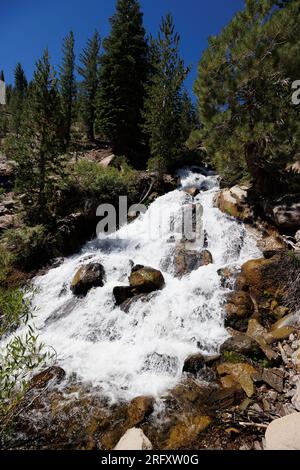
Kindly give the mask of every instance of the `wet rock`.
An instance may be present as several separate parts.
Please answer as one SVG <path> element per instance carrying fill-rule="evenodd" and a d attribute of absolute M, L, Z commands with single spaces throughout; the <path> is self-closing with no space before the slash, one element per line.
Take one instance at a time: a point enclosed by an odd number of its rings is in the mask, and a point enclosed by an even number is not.
<path fill-rule="evenodd" d="M 164 447 L 167 450 L 171 450 L 188 449 L 191 444 L 195 441 L 199 434 L 208 428 L 212 421 L 211 417 L 207 416 L 196 416 L 184 415 L 181 422 L 179 422 L 171 428 L 169 437 Z"/>
<path fill-rule="evenodd" d="M 283 391 L 284 381 L 284 373 L 285 372 L 280 369 L 272 368 L 274 369 L 264 369 L 262 373 L 262 380 L 275 390 L 280 393 L 284 392 Z"/>
<path fill-rule="evenodd" d="M 182 372 L 191 373 L 189 374 L 197 375 L 203 368 L 205 364 L 204 356 L 200 353 L 189 356 L 185 361 L 183 367 Z"/>
<path fill-rule="evenodd" d="M 267 292 L 271 295 L 275 295 L 278 288 L 278 286 L 274 279 L 274 275 L 270 277 L 269 272 L 270 268 L 273 267 L 277 260 L 273 258 L 269 259 L 263 258 L 249 261 L 244 264 L 241 269 L 242 274 L 246 280 L 247 284 L 250 286 L 251 292 L 254 296 L 259 298 L 262 295 L 264 299 L 264 293 Z"/>
<path fill-rule="evenodd" d="M 148 267 L 137 266 L 133 268 L 133 269 L 129 278 L 129 282 L 131 287 L 135 288 L 137 293 L 148 293 L 153 291 L 160 290 L 164 287 L 165 283 L 162 273 L 158 270 Z"/>
<path fill-rule="evenodd" d="M 29 385 L 29 389 L 42 389 L 46 387 L 50 381 L 54 383 L 59 383 L 65 378 L 66 374 L 64 370 L 61 367 L 53 366 L 35 375 L 31 380 Z"/>
<path fill-rule="evenodd" d="M 147 396 L 140 396 L 132 400 L 128 406 L 128 421 L 130 428 L 139 424 L 153 412 L 154 401 L 153 397 Z"/>
<path fill-rule="evenodd" d="M 115 299 L 116 305 L 120 305 L 126 301 L 131 298 L 135 295 L 133 288 L 129 286 L 117 286 L 113 288 L 113 294 Z"/>
<path fill-rule="evenodd" d="M 141 294 L 135 295 L 132 297 L 128 299 L 119 306 L 122 311 L 126 313 L 130 313 L 129 312 L 133 306 L 139 302 L 144 303 L 149 303 L 152 298 L 156 295 L 155 291 L 154 293 L 146 294 Z"/>
<path fill-rule="evenodd" d="M 232 288 L 234 283 L 236 274 L 236 270 L 233 268 L 229 267 L 225 267 L 218 270 L 218 275 L 220 276 L 221 280 L 221 286 L 225 288 Z"/>
<path fill-rule="evenodd" d="M 126 431 L 126 432 L 115 447 L 114 450 L 118 451 L 139 450 L 137 451 L 146 450 L 152 450 L 152 445 L 148 438 L 145 435 L 141 429 L 133 428 Z"/>
<path fill-rule="evenodd" d="M 88 291 L 93 288 L 98 287 L 103 287 L 104 283 L 105 276 L 105 272 L 103 266 L 99 263 L 90 263 L 79 268 L 72 281 L 71 285 L 71 289 L 74 295 L 79 296 L 83 296 L 87 295 Z"/>
<path fill-rule="evenodd" d="M 257 342 L 252 338 L 244 334 L 239 334 L 227 339 L 223 344 L 220 349 L 221 353 L 228 351 L 232 351 L 239 354 L 250 356 L 254 354 L 258 354 L 260 352 L 260 348 Z"/>
<path fill-rule="evenodd" d="M 217 366 L 217 371 L 220 376 L 227 375 L 236 383 L 240 385 L 250 399 L 254 395 L 255 389 L 253 382 L 253 378 L 257 373 L 255 368 L 249 364 L 245 363 L 239 363 L 235 364 L 229 363 L 223 363 Z"/>
<path fill-rule="evenodd" d="M 161 374 L 176 375 L 178 368 L 178 361 L 176 357 L 171 356 L 164 354 L 160 354 L 155 352 L 146 356 L 142 370 L 149 372 L 153 371 Z"/>
<path fill-rule="evenodd" d="M 206 249 L 201 251 L 201 252 L 194 250 L 187 249 L 186 244 L 184 243 L 178 243 L 176 247 L 175 254 L 175 273 L 176 277 L 181 277 L 192 272 L 193 271 L 199 269 L 200 267 L 205 266 L 212 263 L 213 261 L 211 253 Z"/>
<path fill-rule="evenodd" d="M 300 413 L 294 413 L 279 419 L 274 420 L 268 427 L 266 431 L 265 437 L 266 445 L 266 450 L 300 450 Z"/>
<path fill-rule="evenodd" d="M 185 192 L 191 196 L 192 197 L 196 197 L 199 193 L 200 195 L 200 191 L 199 188 L 193 186 L 193 187 L 184 188 L 184 192 Z"/>
<path fill-rule="evenodd" d="M 226 325 L 237 329 L 244 332 L 247 328 L 247 319 L 253 315 L 254 309 L 254 305 L 249 293 L 243 291 L 239 291 L 230 293 L 227 297 L 227 303 L 225 304 L 226 318 Z"/>

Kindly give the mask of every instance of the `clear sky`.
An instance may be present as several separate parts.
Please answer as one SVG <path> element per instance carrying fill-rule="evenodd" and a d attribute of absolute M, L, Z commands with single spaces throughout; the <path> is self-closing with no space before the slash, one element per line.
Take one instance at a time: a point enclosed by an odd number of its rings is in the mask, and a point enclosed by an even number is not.
<path fill-rule="evenodd" d="M 32 77 L 35 62 L 41 55 L 44 48 L 48 46 L 53 63 L 56 67 L 61 57 L 61 45 L 63 37 L 72 29 L 75 34 L 77 56 L 91 34 L 98 29 L 102 38 L 109 33 L 109 18 L 114 12 L 115 0 L 0 0 L 0 69 L 4 69 L 6 81 L 11 82 L 13 78 L 13 71 L 17 61 L 21 62 L 28 78 Z M 245 0 L 141 0 L 145 26 L 148 32 L 156 33 L 162 16 L 170 11 L 174 16 L 177 31 L 181 34 L 181 51 L 187 65 L 192 65 L 192 70 L 187 81 L 187 86 L 191 91 L 196 75 L 198 62 L 207 44 L 207 38 L 218 33 L 225 26 L 235 13 L 243 7 Z"/>

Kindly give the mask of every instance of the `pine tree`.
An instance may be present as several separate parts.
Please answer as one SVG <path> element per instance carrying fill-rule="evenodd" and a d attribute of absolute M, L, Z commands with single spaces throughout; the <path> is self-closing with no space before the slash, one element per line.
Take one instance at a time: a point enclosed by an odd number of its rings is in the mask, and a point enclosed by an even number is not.
<path fill-rule="evenodd" d="M 25 99 L 28 85 L 24 70 L 19 62 L 16 66 L 14 74 L 14 85 L 10 101 L 10 110 L 12 114 L 13 120 L 14 131 L 17 135 L 20 129 Z"/>
<path fill-rule="evenodd" d="M 37 62 L 33 80 L 29 88 L 20 133 L 20 137 L 15 140 L 15 155 L 17 163 L 17 187 L 24 195 L 23 201 L 31 224 L 48 221 L 51 214 L 51 205 L 55 199 L 55 189 L 58 177 L 62 174 L 62 161 L 60 156 L 61 146 L 61 112 L 60 101 L 54 72 L 50 64 L 48 51 L 46 50 L 41 59 Z"/>
<path fill-rule="evenodd" d="M 62 66 L 60 68 L 59 83 L 62 102 L 62 107 L 64 123 L 63 122 L 64 132 L 64 141 L 66 149 L 69 146 L 72 121 L 74 117 L 74 111 L 76 96 L 75 62 L 74 43 L 74 33 L 71 31 L 68 36 L 64 39 L 62 48 L 63 54 Z"/>
<path fill-rule="evenodd" d="M 81 108 L 83 120 L 85 125 L 88 139 L 93 142 L 95 139 L 95 129 L 94 131 L 96 112 L 96 96 L 99 80 L 99 62 L 100 40 L 99 33 L 96 31 L 91 39 L 88 40 L 87 45 L 80 56 L 81 66 L 77 69 L 84 80 L 80 83 L 81 97 Z"/>
<path fill-rule="evenodd" d="M 2 69 L 0 72 L 0 79 L 1 81 L 5 81 L 4 72 Z"/>
<path fill-rule="evenodd" d="M 145 92 L 145 85 L 148 70 L 147 55 L 148 48 L 145 36 L 145 30 L 143 26 L 143 17 L 138 0 L 118 0 L 115 14 L 111 19 L 111 34 L 104 42 L 104 53 L 101 59 L 100 84 L 97 105 L 97 126 L 100 132 L 112 143 L 115 153 L 132 157 L 142 140 L 141 129 L 142 118 L 141 113 Z"/>
<path fill-rule="evenodd" d="M 183 84 L 188 72 L 179 54 L 180 38 L 179 34 L 175 32 L 174 22 L 172 17 L 169 13 L 162 21 L 157 39 L 151 41 L 151 73 L 150 82 L 147 88 L 147 96 L 145 102 L 145 106 L 144 117 L 145 121 L 144 128 L 145 132 L 149 137 L 150 149 L 152 157 L 149 163 L 150 167 L 158 170 L 162 172 L 168 168 L 180 154 L 187 136 L 184 139 L 182 131 L 182 114 L 186 96 L 183 92 Z"/>
<path fill-rule="evenodd" d="M 200 145 L 204 146 L 209 157 L 222 175 L 229 183 L 250 175 L 258 192 L 279 192 L 280 182 L 284 180 L 287 166 L 299 151 L 299 108 L 291 103 L 291 83 L 299 77 L 300 63 L 300 38 L 299 34 L 300 0 L 287 2 L 279 8 L 276 0 L 247 0 L 245 10 L 238 13 L 218 37 L 212 37 L 199 65 L 199 76 L 195 85 L 195 92 L 197 96 L 200 119 L 202 127 L 198 137 Z"/>

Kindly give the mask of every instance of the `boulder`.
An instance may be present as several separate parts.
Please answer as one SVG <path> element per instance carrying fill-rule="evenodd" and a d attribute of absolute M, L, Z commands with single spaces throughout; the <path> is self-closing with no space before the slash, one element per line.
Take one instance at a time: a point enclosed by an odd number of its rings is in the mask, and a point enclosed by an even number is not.
<path fill-rule="evenodd" d="M 249 356 L 260 353 L 260 348 L 257 342 L 252 338 L 244 334 L 239 334 L 227 339 L 222 345 L 219 352 L 223 353 L 226 351 L 233 352 L 244 355 Z"/>
<path fill-rule="evenodd" d="M 120 305 L 126 301 L 131 298 L 135 295 L 134 292 L 133 288 L 130 286 L 117 286 L 113 288 L 113 294 L 115 299 L 116 305 Z"/>
<path fill-rule="evenodd" d="M 213 261 L 211 253 L 205 249 L 199 252 L 199 251 L 187 249 L 185 243 L 182 242 L 177 244 L 175 252 L 175 277 L 181 277 L 192 272 L 193 271 L 198 269 L 203 266 L 205 266 L 212 263 Z"/>
<path fill-rule="evenodd" d="M 269 259 L 262 258 L 248 261 L 242 266 L 241 271 L 243 277 L 244 277 L 247 284 L 250 288 L 251 293 L 258 299 L 262 298 L 265 299 L 264 293 L 266 292 L 270 295 L 275 295 L 278 288 L 278 283 L 274 279 L 274 273 L 270 276 L 270 272 L 275 265 L 278 260 L 277 257 Z"/>
<path fill-rule="evenodd" d="M 129 282 L 131 287 L 135 288 L 137 293 L 147 293 L 162 289 L 164 287 L 165 283 L 164 277 L 160 271 L 150 267 L 146 267 L 138 266 L 133 269 L 129 278 Z"/>
<path fill-rule="evenodd" d="M 212 420 L 209 416 L 201 416 L 185 415 L 182 421 L 176 423 L 171 429 L 166 443 L 163 449 L 169 450 L 173 450 L 186 449 L 196 440 L 200 433 L 207 429 L 210 424 L 211 424 Z"/>
<path fill-rule="evenodd" d="M 255 391 L 253 382 L 253 378 L 257 373 L 255 368 L 249 364 L 245 363 L 222 363 L 217 366 L 217 371 L 220 376 L 228 376 L 234 382 L 240 385 L 250 399 L 254 395 Z"/>
<path fill-rule="evenodd" d="M 176 357 L 165 354 L 160 354 L 156 352 L 152 352 L 154 353 L 149 353 L 146 357 L 142 368 L 142 372 L 155 372 L 163 375 L 167 375 L 176 376 L 178 369 L 178 360 Z"/>
<path fill-rule="evenodd" d="M 29 384 L 29 389 L 42 389 L 46 387 L 50 381 L 53 382 L 59 383 L 64 379 L 66 375 L 65 371 L 61 367 L 55 366 L 53 366 L 35 375 L 31 380 Z"/>
<path fill-rule="evenodd" d="M 200 192 L 199 188 L 192 186 L 194 187 L 188 187 L 183 189 L 184 191 L 185 192 L 192 197 L 196 197 L 196 196 L 201 193 Z"/>
<path fill-rule="evenodd" d="M 141 451 L 142 450 L 152 450 L 152 445 L 148 438 L 145 435 L 141 429 L 137 428 L 132 428 L 126 431 L 126 432 L 115 447 L 114 450 L 118 451 L 137 450 Z"/>
<path fill-rule="evenodd" d="M 87 295 L 88 291 L 93 288 L 98 287 L 103 287 L 104 283 L 105 275 L 104 267 L 99 263 L 90 263 L 80 267 L 76 273 L 72 281 L 71 285 L 71 289 L 74 295 L 79 296 L 83 296 Z"/>
<path fill-rule="evenodd" d="M 275 223 L 280 229 L 285 229 L 296 231 L 300 228 L 300 194 L 295 194 L 293 195 L 287 195 L 277 200 L 271 202 L 269 201 L 265 203 L 265 209 L 267 213 L 272 219 Z"/>
<path fill-rule="evenodd" d="M 295 327 L 299 325 L 300 325 L 300 311 L 297 311 L 297 312 L 289 314 L 285 316 L 276 322 L 272 327 L 272 333 L 283 328 L 291 328 L 292 331 L 294 326 Z"/>
<path fill-rule="evenodd" d="M 182 372 L 190 373 L 191 374 L 196 375 L 202 370 L 205 365 L 205 360 L 202 354 L 201 353 L 197 353 L 190 356 L 185 360 L 183 367 Z"/>
<path fill-rule="evenodd" d="M 225 305 L 226 319 L 225 323 L 226 325 L 241 331 L 245 331 L 247 328 L 248 320 L 254 312 L 254 305 L 252 300 L 248 292 L 244 291 L 231 292 L 227 297 L 227 301 Z"/>
<path fill-rule="evenodd" d="M 130 309 L 138 302 L 147 303 L 156 295 L 155 291 L 154 293 L 146 294 L 142 294 L 134 295 L 133 297 L 129 298 L 125 301 L 119 306 L 121 310 L 125 313 L 129 313 Z"/>
<path fill-rule="evenodd" d="M 128 406 L 128 412 L 127 410 L 128 418 L 128 422 L 130 427 L 136 426 L 149 416 L 153 411 L 154 400 L 153 397 L 147 396 L 141 396 L 133 399 Z"/>
<path fill-rule="evenodd" d="M 300 413 L 293 413 L 291 414 L 279 419 L 277 419 L 270 423 L 266 431 L 265 438 L 265 450 L 300 450 Z"/>
<path fill-rule="evenodd" d="M 235 186 L 229 189 L 223 189 L 219 192 L 215 198 L 214 202 L 216 206 L 223 212 L 230 216 L 239 218 L 245 220 L 251 217 L 251 210 L 247 204 L 248 186 Z"/>

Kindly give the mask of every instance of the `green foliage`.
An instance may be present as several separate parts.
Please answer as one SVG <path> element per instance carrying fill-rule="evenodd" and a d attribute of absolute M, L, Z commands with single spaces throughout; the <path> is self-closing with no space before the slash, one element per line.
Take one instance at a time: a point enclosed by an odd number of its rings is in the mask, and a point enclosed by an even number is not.
<path fill-rule="evenodd" d="M 144 130 L 149 139 L 150 149 L 152 157 L 149 162 L 149 168 L 162 172 L 166 170 L 181 154 L 189 134 L 192 129 L 188 122 L 193 120 L 192 106 L 187 94 L 183 92 L 183 84 L 188 72 L 179 54 L 180 40 L 179 34 L 175 32 L 174 22 L 171 15 L 167 15 L 162 21 L 157 39 L 151 39 L 150 52 L 151 73 L 149 83 L 147 87 L 147 94 L 143 116 L 145 121 Z"/>
<path fill-rule="evenodd" d="M 99 199 L 99 203 L 108 202 L 113 204 L 118 202 L 118 197 L 122 195 L 128 195 L 129 200 L 133 200 L 137 194 L 136 181 L 136 172 L 132 170 L 123 163 L 122 170 L 120 171 L 116 168 L 112 167 L 106 168 L 101 167 L 99 164 L 83 160 L 78 162 L 75 166 L 71 179 L 74 183 L 80 187 L 82 192 L 95 197 Z"/>
<path fill-rule="evenodd" d="M 115 13 L 111 20 L 111 32 L 109 37 L 103 41 L 104 53 L 101 58 L 100 81 L 97 103 L 97 126 L 102 135 L 112 143 L 116 155 L 125 155 L 130 158 L 138 147 L 142 140 L 141 129 L 141 111 L 143 104 L 148 68 L 147 55 L 148 50 L 143 23 L 143 16 L 140 10 L 140 6 L 138 0 L 118 0 Z"/>
<path fill-rule="evenodd" d="M 198 134 L 198 145 L 204 147 L 209 157 L 223 177 L 228 180 L 243 177 L 246 171 L 253 179 L 258 191 L 267 193 L 281 190 L 279 186 L 285 183 L 287 166 L 299 151 L 300 134 L 299 106 L 294 106 L 291 101 L 292 90 L 291 85 L 293 81 L 299 78 L 300 62 L 300 38 L 298 33 L 300 17 L 299 0 L 287 2 L 279 9 L 274 0 L 248 0 L 244 11 L 237 13 L 231 22 L 224 29 L 219 36 L 210 38 L 208 48 L 204 53 L 199 65 L 199 75 L 195 84 L 201 128 Z"/>
<path fill-rule="evenodd" d="M 9 105 L 9 108 L 12 114 L 13 122 L 13 131 L 17 134 L 19 134 L 20 129 L 22 121 L 25 99 L 28 85 L 25 73 L 20 63 L 19 62 L 16 66 L 14 74 L 14 87 L 13 87 Z"/>
<path fill-rule="evenodd" d="M 24 299 L 24 292 L 20 289 L 12 289 L 14 288 L 6 289 L 0 288 L 0 338 L 9 333 L 13 331 L 19 326 L 21 322 L 27 323 L 30 317 L 30 308 L 29 301 Z"/>
<path fill-rule="evenodd" d="M 40 265 L 45 260 L 47 260 L 47 233 L 45 227 L 41 225 L 30 227 L 26 226 L 18 229 L 10 229 L 5 232 L 2 239 L 6 248 L 6 252 L 11 253 L 10 255 L 4 254 L 3 253 L 4 259 L 6 255 L 6 265 L 8 268 L 12 265 L 20 269 L 31 270 Z M 3 248 L 4 253 L 5 253 L 5 249 Z"/>
<path fill-rule="evenodd" d="M 80 104 L 83 121 L 85 126 L 88 140 L 93 141 L 95 140 L 94 129 L 96 110 L 96 95 L 99 83 L 99 61 L 100 39 L 99 34 L 96 30 L 92 38 L 88 40 L 86 47 L 80 55 L 81 66 L 77 68 L 79 73 L 83 79 L 80 85 Z"/>
<path fill-rule="evenodd" d="M 222 354 L 222 356 L 225 362 L 234 363 L 234 364 L 238 363 L 242 363 L 247 362 L 245 356 L 244 356 L 241 354 L 237 353 L 234 351 L 224 351 Z"/>
<path fill-rule="evenodd" d="M 17 176 L 16 185 L 18 190 L 24 194 L 23 201 L 28 217 L 33 224 L 48 221 L 51 214 L 51 203 L 56 199 L 56 191 L 64 169 L 63 163 L 65 159 L 61 156 L 62 142 L 61 136 L 62 122 L 60 103 L 55 76 L 49 60 L 48 50 L 46 50 L 41 60 L 37 62 L 33 80 L 29 88 L 20 134 L 14 141 L 13 150 L 17 165 Z"/>
<path fill-rule="evenodd" d="M 59 82 L 60 88 L 60 92 L 62 103 L 64 135 L 64 143 L 66 148 L 69 147 L 71 127 L 74 117 L 75 109 L 76 91 L 75 67 L 74 38 L 72 30 L 64 40 L 62 49 L 63 55 L 62 65 L 60 68 Z"/>

